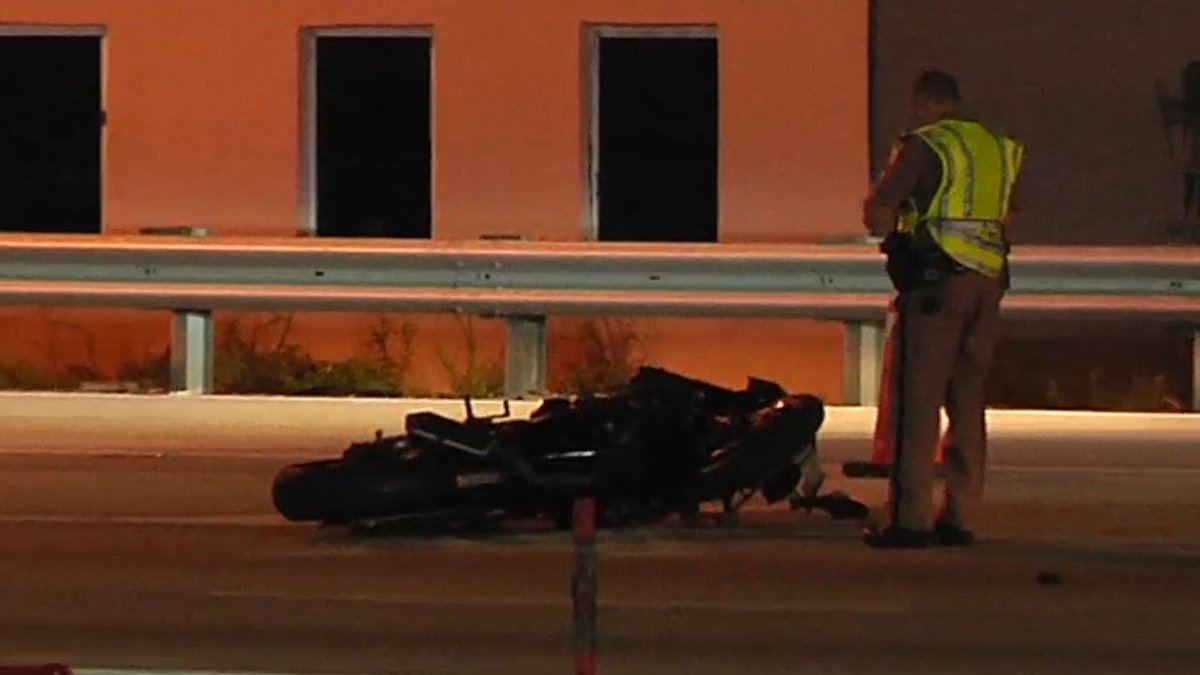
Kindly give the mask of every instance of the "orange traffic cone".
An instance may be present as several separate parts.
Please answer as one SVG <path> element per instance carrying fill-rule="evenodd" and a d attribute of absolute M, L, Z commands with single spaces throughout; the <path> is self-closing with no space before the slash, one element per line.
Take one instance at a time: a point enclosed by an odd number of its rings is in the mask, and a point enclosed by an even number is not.
<path fill-rule="evenodd" d="M 890 466 L 895 454 L 895 440 L 893 375 L 897 341 L 892 320 L 893 316 L 890 312 L 885 342 L 878 399 L 876 421 L 873 436 L 872 450 L 869 462 L 874 465 Z"/>
<path fill-rule="evenodd" d="M 889 312 L 887 326 L 887 337 L 885 341 L 880 380 L 878 403 L 870 457 L 866 462 L 849 463 L 843 467 L 843 473 L 848 476 L 867 477 L 888 477 L 895 454 L 896 430 L 895 380 L 893 376 L 896 365 L 898 336 L 894 327 L 895 311 Z M 940 465 L 944 456 L 944 447 L 939 443 L 935 462 Z"/>
<path fill-rule="evenodd" d="M 892 340 L 888 340 L 885 348 L 877 416 L 874 431 L 870 464 L 889 466 L 895 455 L 895 430 L 894 417 L 897 409 L 893 406 L 894 395 L 891 374 L 893 367 L 894 346 Z M 937 447 L 936 463 L 940 464 L 945 456 L 944 437 Z"/>

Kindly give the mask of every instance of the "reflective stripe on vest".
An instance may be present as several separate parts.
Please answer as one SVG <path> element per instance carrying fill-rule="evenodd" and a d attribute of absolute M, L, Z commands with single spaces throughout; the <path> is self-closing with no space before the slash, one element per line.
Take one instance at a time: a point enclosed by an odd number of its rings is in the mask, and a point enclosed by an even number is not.
<path fill-rule="evenodd" d="M 1020 171 L 1024 150 L 1022 145 L 1011 139 L 994 133 L 978 122 L 945 119 L 913 131 L 935 152 L 942 164 L 942 178 L 926 212 L 919 217 L 934 239 L 951 257 L 964 266 L 989 276 L 999 276 L 1003 269 L 1007 252 L 1001 223 L 1008 213 L 1012 188 Z"/>

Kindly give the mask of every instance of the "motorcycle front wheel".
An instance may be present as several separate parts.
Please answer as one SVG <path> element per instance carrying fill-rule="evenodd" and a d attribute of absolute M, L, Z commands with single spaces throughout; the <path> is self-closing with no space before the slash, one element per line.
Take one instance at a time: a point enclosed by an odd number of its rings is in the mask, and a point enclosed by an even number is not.
<path fill-rule="evenodd" d="M 351 521 L 399 515 L 435 507 L 444 490 L 427 476 L 408 470 L 404 465 L 381 462 L 365 462 L 331 459 L 289 465 L 278 471 L 272 485 L 272 502 L 277 511 L 289 521 L 318 521 L 334 524 L 344 524 Z"/>

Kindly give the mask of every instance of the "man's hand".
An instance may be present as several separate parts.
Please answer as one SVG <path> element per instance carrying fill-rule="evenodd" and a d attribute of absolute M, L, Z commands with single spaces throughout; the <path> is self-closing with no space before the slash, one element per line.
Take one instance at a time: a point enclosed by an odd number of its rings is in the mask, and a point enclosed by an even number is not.
<path fill-rule="evenodd" d="M 898 215 L 898 211 L 889 205 L 873 203 L 868 199 L 863 202 L 863 226 L 871 237 L 884 237 L 894 230 Z"/>

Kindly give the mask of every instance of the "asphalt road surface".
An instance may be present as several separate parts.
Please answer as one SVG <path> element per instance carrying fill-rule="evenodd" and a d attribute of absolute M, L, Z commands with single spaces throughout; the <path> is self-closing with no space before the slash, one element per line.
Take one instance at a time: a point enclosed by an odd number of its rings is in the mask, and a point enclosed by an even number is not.
<path fill-rule="evenodd" d="M 574 553 L 568 535 L 529 526 L 491 535 L 353 537 L 339 530 L 285 523 L 271 512 L 267 488 L 274 471 L 289 458 L 33 454 L 0 453 L 0 663 L 60 661 L 75 667 L 447 675 L 572 672 L 570 583 Z M 757 505 L 736 525 L 685 526 L 672 522 L 644 530 L 605 533 L 600 540 L 599 672 L 636 674 L 931 673 L 1198 672 L 1200 660 L 1200 474 L 1193 468 L 1124 470 L 1007 467 L 992 472 L 983 544 L 972 550 L 882 552 L 866 549 L 856 538 L 856 525 Z M 882 498 L 883 483 L 873 480 L 836 483 L 870 503 Z M 1056 572 L 1062 584 L 1038 584 L 1040 571 Z"/>

